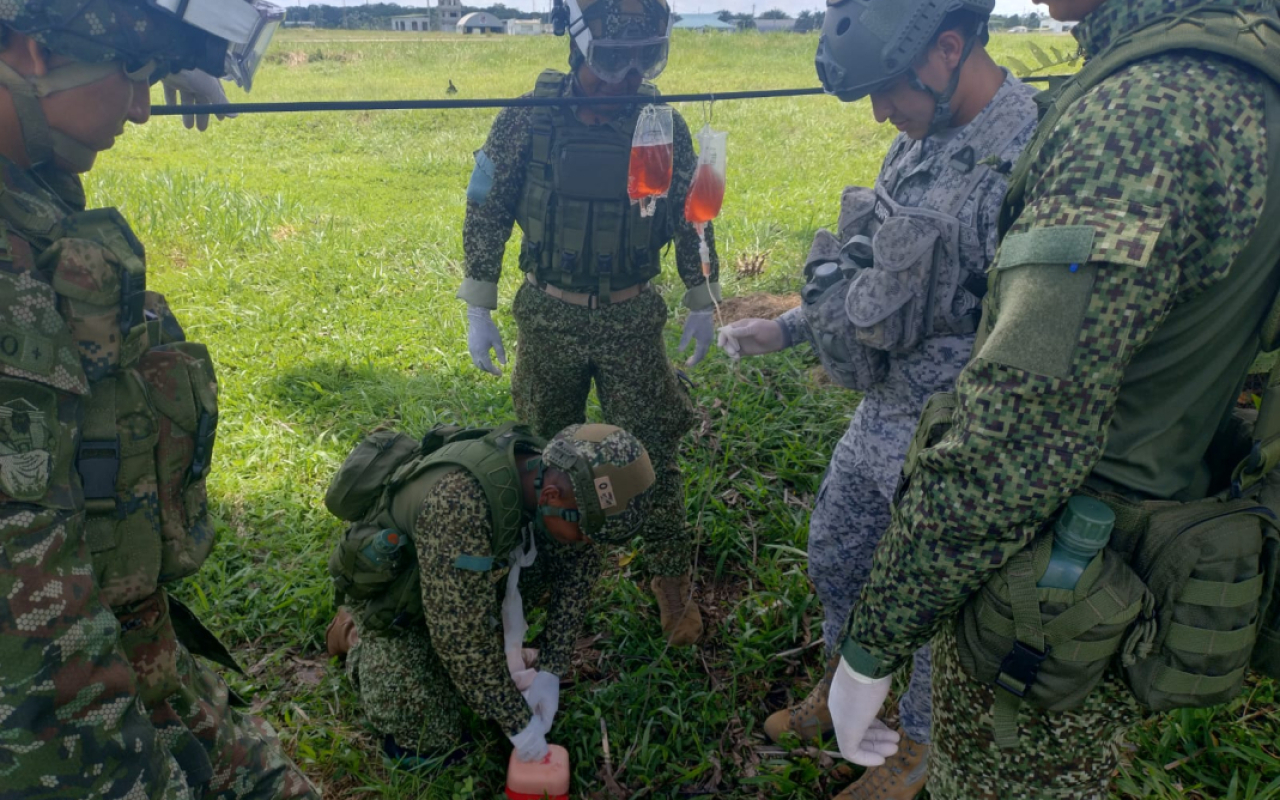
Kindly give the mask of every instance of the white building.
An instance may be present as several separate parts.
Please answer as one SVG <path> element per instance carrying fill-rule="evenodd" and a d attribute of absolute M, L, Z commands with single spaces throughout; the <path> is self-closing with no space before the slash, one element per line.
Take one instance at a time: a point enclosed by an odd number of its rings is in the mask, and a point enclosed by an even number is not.
<path fill-rule="evenodd" d="M 428 31 L 432 29 L 432 17 L 428 14 L 414 15 L 397 16 L 391 18 L 392 30 L 399 31 Z"/>
<path fill-rule="evenodd" d="M 437 4 L 436 13 L 438 20 L 438 30 L 447 33 L 454 33 L 458 31 L 458 24 L 462 16 L 461 0 L 438 0 Z"/>
<path fill-rule="evenodd" d="M 543 23 L 537 18 L 530 19 L 510 19 L 506 21 L 506 33 L 510 35 L 541 35 L 543 32 Z"/>
<path fill-rule="evenodd" d="M 466 34 L 475 33 L 485 34 L 490 33 L 503 33 L 505 29 L 504 21 L 489 12 L 477 11 L 468 14 L 459 19 L 456 27 L 458 32 Z"/>
<path fill-rule="evenodd" d="M 754 19 L 756 30 L 762 33 L 779 32 L 789 32 L 793 30 L 795 25 L 796 20 L 789 17 L 778 19 L 758 17 Z"/>
<path fill-rule="evenodd" d="M 1071 31 L 1078 23 L 1074 21 L 1064 22 L 1049 18 L 1045 18 L 1041 20 L 1039 32 L 1064 33 Z"/>

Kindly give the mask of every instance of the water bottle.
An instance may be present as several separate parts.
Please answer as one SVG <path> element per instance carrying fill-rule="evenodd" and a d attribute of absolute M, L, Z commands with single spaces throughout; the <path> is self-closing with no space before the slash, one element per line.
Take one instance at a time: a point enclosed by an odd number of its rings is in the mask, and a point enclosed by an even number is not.
<path fill-rule="evenodd" d="M 1070 498 L 1054 526 L 1054 541 L 1048 566 L 1037 584 L 1038 588 L 1074 589 L 1080 577 L 1096 555 L 1103 549 L 1109 540 L 1115 520 L 1114 514 L 1107 505 L 1093 498 L 1077 495 Z"/>
<path fill-rule="evenodd" d="M 379 568 L 390 567 L 398 561 L 400 550 L 403 546 L 403 538 L 399 531 L 392 529 L 383 529 L 369 541 L 361 551 L 367 561 Z"/>

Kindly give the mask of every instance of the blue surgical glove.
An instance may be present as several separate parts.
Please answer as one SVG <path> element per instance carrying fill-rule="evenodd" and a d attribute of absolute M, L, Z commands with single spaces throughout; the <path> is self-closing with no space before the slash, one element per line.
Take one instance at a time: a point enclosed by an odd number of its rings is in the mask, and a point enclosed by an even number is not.
<path fill-rule="evenodd" d="M 697 344 L 693 353 L 686 362 L 687 367 L 695 365 L 704 358 L 715 338 L 713 314 L 713 308 L 709 307 L 704 309 L 689 312 L 684 324 L 682 336 L 677 350 L 684 352 L 692 342 Z"/>
<path fill-rule="evenodd" d="M 200 70 L 183 70 L 166 76 L 163 81 L 165 101 L 167 105 L 179 105 L 192 106 L 194 111 L 198 111 L 198 106 L 229 103 L 220 80 Z M 209 114 L 183 114 L 183 124 L 188 130 L 195 126 L 200 131 L 205 131 L 209 124 Z M 217 114 L 219 120 L 237 116 L 234 114 Z"/>
<path fill-rule="evenodd" d="M 554 717 L 558 710 L 560 689 L 560 678 L 552 673 L 541 671 L 537 671 L 531 686 L 523 692 L 523 696 L 535 715 L 543 720 L 547 731 L 551 729 Z"/>
<path fill-rule="evenodd" d="M 744 355 L 752 356 L 775 352 L 784 349 L 788 344 L 785 330 L 778 321 L 756 318 L 749 318 L 736 321 L 720 328 L 718 335 L 718 346 L 732 358 L 737 359 Z"/>
<path fill-rule="evenodd" d="M 877 718 L 890 689 L 891 677 L 875 679 L 866 677 L 854 671 L 842 657 L 829 692 L 828 705 L 841 754 L 849 761 L 867 767 L 882 765 L 886 758 L 897 752 L 900 736 Z"/>
<path fill-rule="evenodd" d="M 500 364 L 505 365 L 507 361 L 501 335 L 492 319 L 490 310 L 479 306 L 468 304 L 467 310 L 468 326 L 468 348 L 474 365 L 478 368 L 495 375 L 502 375 L 502 370 L 494 365 L 490 357 L 490 350 L 494 351 Z"/>

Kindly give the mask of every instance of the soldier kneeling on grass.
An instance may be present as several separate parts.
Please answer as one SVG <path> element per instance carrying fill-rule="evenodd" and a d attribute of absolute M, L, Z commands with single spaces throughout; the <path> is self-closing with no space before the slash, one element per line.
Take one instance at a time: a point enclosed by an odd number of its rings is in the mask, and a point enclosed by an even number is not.
<path fill-rule="evenodd" d="M 417 764 L 422 758 L 449 757 L 463 741 L 462 706 L 499 724 L 523 761 L 540 760 L 547 752 L 546 738 L 559 704 L 560 677 L 566 672 L 593 585 L 601 571 L 601 544 L 625 541 L 636 534 L 648 506 L 655 474 L 648 454 L 636 437 L 612 425 L 571 425 L 545 443 L 512 423 L 493 428 L 436 427 L 420 441 L 390 430 L 372 433 L 348 456 L 325 496 L 327 509 L 351 523 L 328 563 L 339 596 L 351 610 L 341 609 L 325 635 L 331 655 L 347 655 L 347 668 L 369 722 L 382 735 L 384 752 L 399 763 Z M 521 646 L 526 629 L 521 595 L 550 598 L 537 661 Z"/>

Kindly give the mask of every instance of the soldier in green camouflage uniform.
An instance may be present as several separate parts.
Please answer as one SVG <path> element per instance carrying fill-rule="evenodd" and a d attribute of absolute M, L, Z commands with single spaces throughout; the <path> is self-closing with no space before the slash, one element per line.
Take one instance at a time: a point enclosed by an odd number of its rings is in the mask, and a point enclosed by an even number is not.
<path fill-rule="evenodd" d="M 691 404 L 667 358 L 662 335 L 668 313 L 663 297 L 647 283 L 660 272 L 661 249 L 672 240 L 688 313 L 681 348 L 696 340 L 692 364 L 701 359 L 712 341 L 712 298 L 720 298 L 713 226 L 706 225 L 711 274 L 703 276 L 697 234 L 682 212 L 697 161 L 683 117 L 673 111 L 674 134 L 673 175 L 669 192 L 649 219 L 628 203 L 626 184 L 629 148 L 639 109 L 586 106 L 504 109 L 495 120 L 471 178 L 464 231 L 465 279 L 457 296 L 469 303 L 469 346 L 477 367 L 498 374 L 488 355 L 491 348 L 505 364 L 502 342 L 488 314 L 498 304 L 497 283 L 514 222 L 524 232 L 519 265 L 529 278 L 518 289 L 513 310 L 520 332 L 512 389 L 516 412 L 543 437 L 582 419 L 593 380 L 606 420 L 635 433 L 650 451 L 658 474 L 653 513 L 643 532 L 664 630 L 675 644 L 692 644 L 703 630 L 700 613 L 690 598 L 691 539 L 686 523 L 683 483 L 677 464 L 678 443 L 694 422 Z M 544 71 L 534 96 L 657 93 L 641 76 L 654 77 L 665 63 L 670 14 L 665 0 L 597 0 L 580 4 L 568 27 L 576 35 L 570 56 L 571 74 Z M 584 51 L 601 52 L 618 43 L 635 42 L 636 62 L 611 83 L 600 77 Z M 640 60 L 648 50 L 662 55 L 655 65 Z"/>
<path fill-rule="evenodd" d="M 149 83 L 176 69 L 200 69 L 217 76 L 233 66 L 247 85 L 253 64 L 229 52 L 228 43 L 140 0 L 11 0 L 0 4 L 0 229 L 0 597 L 0 798 L 65 797 L 140 798 L 252 798 L 319 797 L 264 721 L 230 707 L 227 685 L 181 643 L 187 634 L 203 630 L 186 609 L 166 595 L 163 584 L 194 572 L 213 544 L 203 488 L 216 419 L 216 384 L 204 346 L 188 342 L 161 296 L 145 291 L 144 251 L 114 208 L 84 212 L 85 197 L 77 173 L 87 171 L 128 121 L 140 124 L 149 117 Z M 264 10 L 236 0 L 214 0 L 229 30 L 274 29 Z M 227 662 L 226 652 L 214 647 L 209 654 Z"/>
<path fill-rule="evenodd" d="M 520 687 L 504 647 L 503 599 L 512 565 L 495 548 L 494 518 L 486 486 L 468 468 L 447 464 L 423 475 L 430 488 L 406 486 L 395 495 L 396 521 L 406 503 L 413 504 L 397 527 L 411 525 L 420 579 L 423 616 L 386 630 L 359 629 L 348 659 L 348 672 L 359 692 L 362 707 L 371 725 L 384 737 L 384 751 L 394 757 L 442 754 L 457 746 L 463 738 L 461 711 L 464 705 L 480 717 L 495 721 L 525 757 L 541 758 L 558 701 L 559 677 L 568 674 L 573 648 L 603 563 L 597 543 L 622 542 L 636 533 L 648 508 L 654 476 L 647 452 L 634 436 L 609 425 L 572 425 L 557 435 L 542 453 L 517 447 L 509 465 L 521 487 L 521 513 L 516 524 L 532 537 L 535 557 L 517 573 L 518 597 L 545 602 L 547 614 L 531 686 Z M 562 471 L 549 455 L 557 443 L 567 444 L 597 477 L 611 471 L 620 505 L 599 526 L 590 523 L 588 507 L 598 499 L 587 472 Z M 577 523 L 553 516 L 556 508 L 585 510 Z M 552 697 L 548 716 L 537 708 L 548 694 Z M 623 490 L 624 470 L 632 488 Z"/>
<path fill-rule="evenodd" d="M 830 700 L 843 753 L 877 751 L 874 717 L 891 674 L 919 646 L 934 638 L 934 749 L 929 778 L 930 793 L 947 798 L 1104 798 L 1117 760 L 1115 745 L 1141 713 L 1117 674 L 1110 674 L 1077 709 L 1054 714 L 1023 703 L 1017 716 L 1018 747 L 1002 750 L 993 742 L 994 687 L 976 682 L 959 664 L 955 623 L 961 607 L 1081 486 L 1098 487 L 1135 499 L 1193 500 L 1209 493 L 1204 457 L 1219 422 L 1229 413 L 1259 345 L 1258 328 L 1279 286 L 1273 262 L 1247 262 L 1239 256 L 1259 225 L 1268 180 L 1267 78 L 1239 61 L 1201 51 L 1160 51 L 1122 67 L 1084 94 L 1070 94 L 1058 123 L 1042 128 L 1015 171 L 1002 219 L 1003 234 L 973 360 L 959 377 L 950 430 L 937 445 L 909 457 L 892 518 L 842 646 L 843 660 Z M 1054 18 L 1081 21 L 1073 31 L 1090 63 L 1144 28 L 1154 30 L 1197 4 L 1194 0 L 1048 0 Z M 1198 319 L 1192 336 L 1170 341 L 1168 331 Z M 1251 6 L 1241 0 L 1214 3 L 1231 14 Z M 935 421 L 927 408 L 918 437 Z"/>

